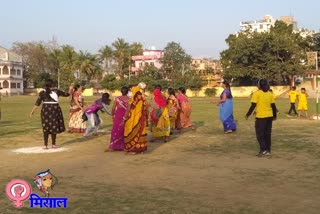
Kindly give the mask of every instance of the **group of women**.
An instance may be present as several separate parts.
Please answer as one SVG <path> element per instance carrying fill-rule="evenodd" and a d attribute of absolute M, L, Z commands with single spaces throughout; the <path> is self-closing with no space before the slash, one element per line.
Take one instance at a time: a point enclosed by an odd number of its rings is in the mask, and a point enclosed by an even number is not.
<path fill-rule="evenodd" d="M 101 98 L 96 100 L 91 106 L 85 109 L 85 105 L 81 95 L 82 87 L 78 85 L 69 88 L 69 92 L 64 92 L 55 88 L 55 83 L 51 80 L 47 80 L 45 86 L 45 90 L 40 92 L 35 104 L 30 113 L 30 118 L 36 109 L 42 104 L 41 117 L 45 149 L 48 149 L 48 140 L 50 135 L 52 140 L 52 148 L 57 148 L 56 141 L 56 135 L 65 131 L 64 118 L 59 103 L 59 96 L 67 97 L 71 95 L 69 132 L 85 133 L 85 137 L 91 132 L 96 133 L 101 123 L 97 111 L 105 111 L 113 117 L 113 123 L 110 141 L 107 151 L 125 151 L 129 154 L 133 154 L 142 153 L 147 150 L 147 129 L 150 121 L 150 128 L 152 135 L 151 142 L 161 138 L 166 143 L 169 139 L 170 135 L 177 129 L 181 133 L 183 129 L 190 127 L 193 128 L 190 118 L 192 108 L 184 88 L 179 88 L 176 94 L 174 89 L 170 88 L 167 91 L 167 97 L 164 97 L 161 86 L 157 85 L 153 92 L 153 98 L 147 101 L 144 91 L 146 87 L 145 83 L 140 83 L 130 89 L 126 86 L 121 88 L 121 96 L 115 97 L 111 113 L 107 106 L 111 103 L 108 93 L 104 93 Z M 276 108 L 273 94 L 269 91 L 270 87 L 266 79 L 262 79 L 257 83 L 259 90 L 252 95 L 251 106 L 246 115 L 247 119 L 256 107 L 256 119 L 255 126 L 257 138 L 260 146 L 259 157 L 271 154 L 271 135 L 272 121 L 276 119 Z M 221 85 L 224 89 L 218 101 L 212 101 L 220 107 L 220 118 L 226 134 L 236 131 L 236 124 L 233 117 L 233 99 L 229 83 L 224 80 Z M 89 126 L 86 128 L 84 121 L 89 120 Z"/>
<path fill-rule="evenodd" d="M 177 129 L 181 132 L 185 128 L 191 127 L 192 125 L 190 118 L 191 112 L 191 106 L 183 88 L 179 88 L 177 96 L 175 90 L 171 88 L 168 89 L 168 96 L 166 99 L 163 95 L 161 86 L 157 85 L 153 92 L 153 97 L 151 100 L 147 100 L 144 92 L 146 85 L 140 82 L 137 86 L 132 87 L 130 92 L 128 87 L 122 87 L 121 91 L 122 95 L 117 97 L 115 97 L 112 109 L 113 121 L 113 126 L 111 132 L 110 144 L 105 151 L 120 151 L 124 150 L 129 154 L 133 154 L 142 153 L 147 150 L 147 128 L 149 124 L 152 135 L 151 143 L 158 139 L 163 139 L 164 143 L 168 141 L 171 134 Z"/>

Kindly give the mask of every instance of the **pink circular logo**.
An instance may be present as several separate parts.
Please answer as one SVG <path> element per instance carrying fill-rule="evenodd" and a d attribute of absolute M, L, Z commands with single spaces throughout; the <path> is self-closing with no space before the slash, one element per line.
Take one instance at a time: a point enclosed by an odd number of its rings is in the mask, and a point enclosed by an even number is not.
<path fill-rule="evenodd" d="M 6 193 L 9 198 L 13 201 L 14 201 L 14 206 L 18 208 L 21 208 L 23 205 L 23 201 L 25 201 L 29 196 L 31 192 L 31 190 L 30 186 L 26 181 L 22 180 L 12 180 L 11 182 L 7 184 L 6 189 Z"/>

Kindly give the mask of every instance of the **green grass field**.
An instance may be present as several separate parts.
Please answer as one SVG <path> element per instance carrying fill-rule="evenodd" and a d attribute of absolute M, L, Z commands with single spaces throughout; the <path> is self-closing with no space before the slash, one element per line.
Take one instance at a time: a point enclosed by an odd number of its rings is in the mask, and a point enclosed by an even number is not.
<path fill-rule="evenodd" d="M 186 130 L 182 135 L 174 134 L 168 143 L 148 143 L 148 152 L 143 155 L 129 156 L 121 152 L 103 153 L 110 139 L 111 117 L 100 114 L 104 122 L 99 136 L 84 139 L 78 134 L 63 133 L 57 136 L 57 143 L 69 149 L 67 152 L 44 154 L 15 154 L 12 150 L 24 147 L 42 146 L 42 133 L 40 121 L 40 108 L 36 111 L 33 118 L 28 117 L 36 98 L 31 96 L 14 96 L 10 97 L 2 97 L 1 103 L 0 140 L 1 175 L 0 184 L 2 191 L 0 198 L 0 213 L 153 213 L 192 213 L 251 214 L 262 213 L 287 214 L 298 213 L 315 214 L 319 213 L 320 186 L 319 182 L 320 176 L 320 121 L 311 120 L 304 118 L 289 118 L 285 115 L 289 108 L 288 99 L 277 99 L 277 106 L 280 112 L 278 120 L 273 123 L 272 146 L 272 156 L 268 158 L 256 158 L 258 147 L 255 137 L 253 116 L 246 121 L 244 116 L 250 105 L 250 98 L 239 98 L 234 100 L 234 114 L 238 128 L 237 132 L 228 135 L 224 134 L 218 115 L 218 107 L 210 103 L 210 98 L 192 98 L 192 119 L 196 127 L 196 131 Z M 14 208 L 5 193 L 5 185 L 13 179 L 19 178 L 31 182 L 35 174 L 49 168 L 59 179 L 59 183 L 53 190 L 53 197 L 68 197 L 68 210 L 59 209 L 53 210 L 29 209 L 27 200 L 21 209 Z M 68 117 L 68 98 L 61 98 L 61 103 L 67 127 Z M 309 99 L 309 115 L 315 114 L 316 108 L 314 99 Z M 97 97 L 90 97 L 85 99 L 90 104 Z M 34 186 L 32 191 L 41 194 Z"/>

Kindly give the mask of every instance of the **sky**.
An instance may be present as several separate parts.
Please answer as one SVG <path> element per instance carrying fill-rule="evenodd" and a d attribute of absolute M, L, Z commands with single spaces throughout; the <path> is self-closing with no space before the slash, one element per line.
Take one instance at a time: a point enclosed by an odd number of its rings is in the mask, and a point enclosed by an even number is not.
<path fill-rule="evenodd" d="M 264 15 L 270 15 L 275 18 L 292 15 L 298 23 L 297 27 L 320 31 L 320 0 L 270 0 L 266 1 L 258 0 L 218 0 L 93 0 L 0 0 L 0 18 L 1 22 L 0 35 L 0 46 L 10 49 L 14 42 L 47 41 L 55 38 L 59 45 L 71 45 L 77 50 L 87 51 L 94 54 L 105 45 L 110 45 L 118 38 L 124 38 L 128 43 L 139 42 L 147 49 L 153 46 L 158 49 L 162 49 L 171 41 L 179 43 L 185 50 L 189 54 L 195 58 L 206 57 L 219 58 L 220 52 L 227 48 L 225 41 L 229 34 L 233 34 L 239 31 L 241 21 L 261 20 Z"/>

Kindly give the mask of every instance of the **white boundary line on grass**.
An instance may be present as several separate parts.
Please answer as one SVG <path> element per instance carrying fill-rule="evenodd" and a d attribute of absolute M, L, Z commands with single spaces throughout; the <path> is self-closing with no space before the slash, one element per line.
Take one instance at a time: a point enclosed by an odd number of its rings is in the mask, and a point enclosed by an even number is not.
<path fill-rule="evenodd" d="M 60 148 L 50 148 L 49 146 L 49 149 L 43 149 L 43 147 L 23 147 L 25 148 L 21 148 L 13 150 L 12 151 L 12 152 L 17 153 L 33 154 L 40 153 L 52 153 L 61 152 L 69 150 L 69 149 L 64 147 Z"/>

